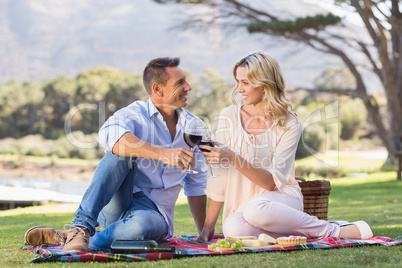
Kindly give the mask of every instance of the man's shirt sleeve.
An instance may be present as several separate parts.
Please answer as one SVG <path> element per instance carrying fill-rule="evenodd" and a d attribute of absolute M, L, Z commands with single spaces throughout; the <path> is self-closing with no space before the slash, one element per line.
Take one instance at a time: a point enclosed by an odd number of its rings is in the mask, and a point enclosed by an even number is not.
<path fill-rule="evenodd" d="M 135 134 L 136 130 L 137 121 L 142 115 L 129 110 L 126 108 L 120 111 L 116 112 L 116 114 L 109 118 L 103 125 L 100 130 L 98 134 L 98 142 L 101 147 L 105 148 L 106 151 L 111 152 L 113 148 L 116 143 L 126 132 L 130 132 Z"/>

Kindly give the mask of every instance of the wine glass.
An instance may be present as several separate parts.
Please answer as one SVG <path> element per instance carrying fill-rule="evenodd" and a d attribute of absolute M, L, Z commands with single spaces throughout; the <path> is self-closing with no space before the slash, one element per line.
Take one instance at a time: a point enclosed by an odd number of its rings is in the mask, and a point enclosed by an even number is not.
<path fill-rule="evenodd" d="M 214 137 L 214 133 L 213 133 L 211 125 L 205 124 L 204 125 L 204 133 L 205 135 L 203 141 L 202 139 L 199 145 L 206 145 L 212 147 L 216 146 L 215 145 L 214 141 L 213 143 Z M 210 178 L 216 178 L 217 176 L 213 174 L 213 172 L 211 164 L 209 164 L 210 174 L 211 175 L 207 177 Z M 207 151 L 209 150 L 200 148 L 200 150 L 204 152 L 209 152 Z"/>
<path fill-rule="evenodd" d="M 188 146 L 189 146 L 191 151 L 194 151 L 195 147 L 200 144 L 201 141 L 203 137 L 204 132 L 204 128 L 202 122 L 199 120 L 192 119 L 194 120 L 187 121 L 185 125 L 184 134 L 184 140 Z M 182 173 L 195 174 L 199 173 L 198 172 L 198 171 L 191 169 L 191 165 L 189 168 L 182 171 Z"/>

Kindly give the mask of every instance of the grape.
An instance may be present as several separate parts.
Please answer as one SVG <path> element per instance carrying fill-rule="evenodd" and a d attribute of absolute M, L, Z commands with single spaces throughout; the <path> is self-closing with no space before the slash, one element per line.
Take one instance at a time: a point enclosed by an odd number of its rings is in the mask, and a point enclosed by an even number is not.
<path fill-rule="evenodd" d="M 243 244 L 242 240 L 238 239 L 233 240 L 219 239 L 218 239 L 216 243 L 208 245 L 208 249 L 218 251 L 222 251 L 222 249 L 231 249 L 233 250 L 237 248 L 241 248 Z"/>
<path fill-rule="evenodd" d="M 217 244 L 220 245 L 224 245 L 226 242 L 226 240 L 222 239 L 218 239 Z"/>
<path fill-rule="evenodd" d="M 210 244 L 209 246 L 208 244 L 208 249 L 212 250 L 217 248 L 217 244 Z"/>

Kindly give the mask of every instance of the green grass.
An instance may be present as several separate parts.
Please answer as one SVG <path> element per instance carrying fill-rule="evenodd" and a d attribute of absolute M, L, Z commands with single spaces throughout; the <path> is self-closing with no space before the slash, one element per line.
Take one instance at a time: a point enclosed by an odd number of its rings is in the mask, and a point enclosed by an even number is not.
<path fill-rule="evenodd" d="M 196 257 L 151 262 L 127 263 L 122 262 L 108 263 L 86 263 L 85 266 L 92 267 L 123 267 L 127 266 L 148 267 L 285 267 L 402 267 L 402 246 L 391 247 L 379 246 L 364 246 L 360 247 L 325 250 L 314 250 L 249 254 L 241 254 L 228 256 Z M 332 189 L 330 195 L 329 220 L 364 220 L 370 223 L 375 235 L 390 237 L 394 239 L 402 234 L 402 181 L 396 181 L 395 172 L 374 173 L 365 178 L 344 178 L 331 180 Z M 53 267 L 80 267 L 84 264 L 72 263 L 29 264 L 29 260 L 33 258 L 35 254 L 19 249 L 23 244 L 24 233 L 29 228 L 36 225 L 45 225 L 61 229 L 65 223 L 69 223 L 73 216 L 73 212 L 53 212 L 57 206 L 53 205 L 41 210 L 37 208 L 26 208 L 0 212 L 0 263 L 1 267 L 26 267 L 30 266 Z M 190 213 L 187 204 L 182 202 L 176 206 L 175 215 L 175 235 L 190 234 L 196 234 L 196 230 Z M 220 221 L 216 231 L 220 231 Z"/>
<path fill-rule="evenodd" d="M 373 172 L 379 170 L 385 162 L 386 158 L 385 159 L 382 152 L 377 157 L 374 152 L 366 151 L 368 152 L 359 152 L 337 151 L 328 151 L 321 155 L 319 154 L 313 155 L 296 161 L 296 166 L 321 167 L 327 167 L 340 168 L 347 172 Z"/>

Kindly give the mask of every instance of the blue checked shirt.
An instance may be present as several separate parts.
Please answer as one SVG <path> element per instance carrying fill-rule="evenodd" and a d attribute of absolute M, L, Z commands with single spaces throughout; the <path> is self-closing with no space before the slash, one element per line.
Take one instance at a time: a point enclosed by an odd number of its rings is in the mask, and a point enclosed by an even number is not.
<path fill-rule="evenodd" d="M 207 171 L 204 158 L 201 154 L 196 153 L 196 165 L 195 169 L 200 173 L 196 174 L 190 174 L 182 173 L 179 167 L 167 165 L 158 160 L 147 159 L 143 158 L 137 158 L 137 170 L 134 176 L 134 187 L 133 192 L 143 191 L 157 206 L 159 210 L 165 218 L 169 226 L 169 233 L 167 238 L 173 236 L 173 219 L 175 203 L 181 190 L 184 185 L 184 194 L 187 196 L 200 196 L 205 194 Z M 177 110 L 178 116 L 178 122 L 176 126 L 176 134 L 173 141 L 166 124 L 162 116 L 149 98 L 148 101 L 136 101 L 124 108 L 119 110 L 103 124 L 98 135 L 98 143 L 110 153 L 114 145 L 126 132 L 131 132 L 140 139 L 146 142 L 166 148 L 183 148 L 190 149 L 184 140 L 184 128 L 186 121 L 196 117 L 187 111 L 181 108 Z"/>

